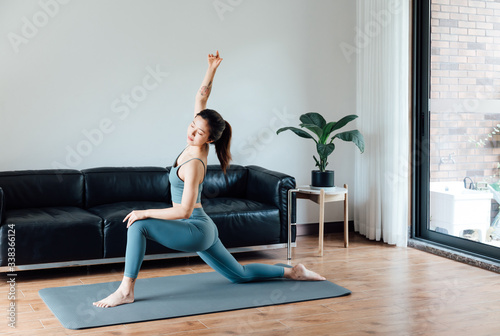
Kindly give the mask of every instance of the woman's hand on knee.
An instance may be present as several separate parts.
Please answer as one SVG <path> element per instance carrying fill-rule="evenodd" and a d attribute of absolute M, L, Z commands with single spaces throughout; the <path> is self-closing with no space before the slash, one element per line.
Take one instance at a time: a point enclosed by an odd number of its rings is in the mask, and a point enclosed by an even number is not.
<path fill-rule="evenodd" d="M 134 222 L 138 220 L 142 220 L 147 218 L 146 211 L 144 210 L 135 210 L 131 212 L 124 218 L 123 222 L 127 221 L 128 220 L 127 224 L 127 228 L 129 228 Z"/>

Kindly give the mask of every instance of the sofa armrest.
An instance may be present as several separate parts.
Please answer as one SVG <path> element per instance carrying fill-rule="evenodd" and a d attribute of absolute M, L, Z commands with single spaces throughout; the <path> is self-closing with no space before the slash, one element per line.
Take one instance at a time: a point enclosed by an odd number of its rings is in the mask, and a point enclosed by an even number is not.
<path fill-rule="evenodd" d="M 255 165 L 245 166 L 248 170 L 248 175 L 246 191 L 247 199 L 253 200 L 276 206 L 279 209 L 280 215 L 281 232 L 280 237 L 282 243 L 287 242 L 287 234 L 288 220 L 287 216 L 288 212 L 288 190 L 296 187 L 296 183 L 295 178 L 286 174 L 269 170 Z M 292 232 L 292 241 L 295 241 L 295 232 Z M 292 201 L 292 210 L 294 210 L 294 205 L 295 197 Z M 292 212 L 292 219 L 294 215 Z"/>
<path fill-rule="evenodd" d="M 4 193 L 2 188 L 0 186 L 0 226 L 3 223 L 4 219 L 4 213 L 5 209 L 4 202 Z"/>

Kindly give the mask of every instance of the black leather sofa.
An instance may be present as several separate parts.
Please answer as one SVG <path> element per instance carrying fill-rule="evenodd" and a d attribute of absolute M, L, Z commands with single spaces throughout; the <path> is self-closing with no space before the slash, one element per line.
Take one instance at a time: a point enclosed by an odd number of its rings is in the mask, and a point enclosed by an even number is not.
<path fill-rule="evenodd" d="M 131 210 L 168 207 L 172 206 L 168 176 L 171 167 L 105 167 L 80 170 L 33 170 L 0 172 L 0 269 L 7 271 L 10 262 L 15 262 L 16 270 L 117 262 L 124 261 L 126 242 L 126 227 L 122 220 Z M 286 247 L 287 238 L 287 190 L 295 187 L 295 179 L 285 174 L 254 166 L 243 166 L 232 164 L 224 175 L 219 165 L 208 165 L 201 201 L 206 213 L 216 222 L 222 242 L 233 252 L 257 249 Z M 146 259 L 170 258 L 187 254 L 169 249 L 153 241 L 147 241 Z"/>

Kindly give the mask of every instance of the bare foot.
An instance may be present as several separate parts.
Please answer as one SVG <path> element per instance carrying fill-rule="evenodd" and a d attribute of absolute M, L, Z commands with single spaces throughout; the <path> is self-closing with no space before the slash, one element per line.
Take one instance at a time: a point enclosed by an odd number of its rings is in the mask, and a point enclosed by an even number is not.
<path fill-rule="evenodd" d="M 126 290 L 122 284 L 115 292 L 111 294 L 107 297 L 97 302 L 92 303 L 94 306 L 104 308 L 114 307 L 120 305 L 134 302 L 134 294 L 133 290 Z"/>
<path fill-rule="evenodd" d="M 297 280 L 315 280 L 317 281 L 326 280 L 326 278 L 318 274 L 317 273 L 307 269 L 303 264 L 297 264 L 291 269 L 289 269 L 288 276 L 290 279 Z"/>

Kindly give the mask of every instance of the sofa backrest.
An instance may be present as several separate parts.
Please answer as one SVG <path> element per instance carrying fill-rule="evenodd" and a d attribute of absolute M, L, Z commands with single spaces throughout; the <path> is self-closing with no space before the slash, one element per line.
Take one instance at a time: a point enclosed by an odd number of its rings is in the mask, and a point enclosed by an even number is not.
<path fill-rule="evenodd" d="M 219 164 L 214 165 L 208 165 L 206 174 L 203 186 L 202 197 L 207 198 L 226 197 L 245 198 L 248 172 L 246 168 L 240 165 L 232 164 L 226 169 L 226 174 L 225 176 Z"/>
<path fill-rule="evenodd" d="M 166 168 L 156 167 L 102 167 L 82 170 L 85 180 L 85 207 L 88 208 L 100 205 L 118 202 L 137 201 L 170 202 L 170 197 L 168 176 L 168 172 Z"/>
<path fill-rule="evenodd" d="M 80 171 L 68 169 L 57 170 L 53 169 L 46 170 L 36 170 L 10 171 L 0 172 L 0 188 L 2 188 L 4 195 L 4 202 L 5 210 L 15 209 L 60 206 L 70 206 L 83 207 L 83 176 Z"/>
<path fill-rule="evenodd" d="M 3 210 L 57 206 L 73 206 L 88 208 L 104 204 L 129 201 L 154 201 L 171 203 L 170 187 L 168 176 L 171 167 L 100 167 L 81 170 L 33 170 L 0 172 L 0 188 L 2 188 L 4 199 Z M 245 198 L 246 194 L 248 174 L 248 168 L 232 163 L 227 170 L 227 175 L 223 174 L 219 164 L 208 165 L 203 188 L 202 197 L 207 198 L 226 197 Z"/>

